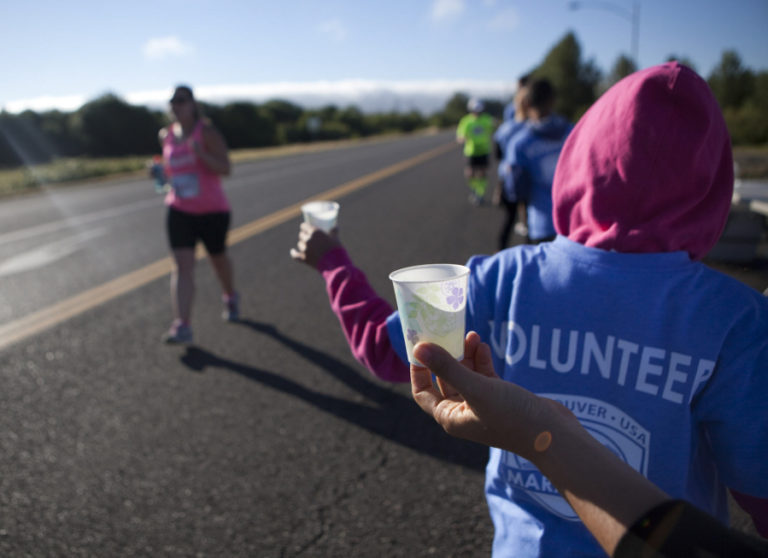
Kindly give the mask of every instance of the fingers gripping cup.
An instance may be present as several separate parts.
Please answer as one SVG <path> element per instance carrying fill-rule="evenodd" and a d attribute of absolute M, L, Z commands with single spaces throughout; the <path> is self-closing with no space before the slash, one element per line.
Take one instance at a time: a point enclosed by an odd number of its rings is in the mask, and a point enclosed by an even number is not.
<path fill-rule="evenodd" d="M 331 201 L 314 201 L 304 204 L 301 208 L 305 222 L 326 232 L 330 232 L 336 226 L 339 208 L 339 203 Z"/>
<path fill-rule="evenodd" d="M 466 300 L 469 270 L 466 266 L 448 264 L 429 264 L 404 268 L 393 272 L 389 276 L 393 283 L 402 328 L 409 362 L 422 366 L 413 356 L 413 347 L 420 342 L 429 342 L 438 344 L 459 360 L 463 359 Z"/>

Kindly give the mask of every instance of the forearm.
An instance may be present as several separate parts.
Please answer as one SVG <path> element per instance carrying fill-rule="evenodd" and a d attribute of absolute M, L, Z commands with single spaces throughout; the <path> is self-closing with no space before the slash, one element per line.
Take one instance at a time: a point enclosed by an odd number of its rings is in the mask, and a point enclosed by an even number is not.
<path fill-rule="evenodd" d="M 607 553 L 611 555 L 628 529 L 644 512 L 669 499 L 667 495 L 639 473 L 632 469 L 579 426 L 564 422 L 553 425 L 551 442 L 548 448 L 534 456 L 534 462 L 568 502 Z"/>
<path fill-rule="evenodd" d="M 231 168 L 230 162 L 228 156 L 218 156 L 203 150 L 198 150 L 197 153 L 198 158 L 210 171 L 220 175 L 229 175 Z"/>
<path fill-rule="evenodd" d="M 401 360 L 392 348 L 385 321 L 392 312 L 392 307 L 371 288 L 364 274 L 352 264 L 343 248 L 339 247 L 327 254 L 319 263 L 318 268 L 326 283 L 326 288 L 332 308 L 338 319 L 354 357 L 379 378 L 391 382 L 406 382 L 410 380 L 408 365 Z"/>

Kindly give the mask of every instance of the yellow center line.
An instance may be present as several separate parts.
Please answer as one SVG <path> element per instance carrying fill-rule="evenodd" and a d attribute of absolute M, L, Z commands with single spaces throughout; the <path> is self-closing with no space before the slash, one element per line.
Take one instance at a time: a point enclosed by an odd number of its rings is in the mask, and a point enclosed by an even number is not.
<path fill-rule="evenodd" d="M 84 312 L 169 274 L 173 268 L 172 258 L 166 257 L 148 265 L 68 298 L 16 320 L 0 326 L 0 350 L 61 323 Z M 434 158 L 455 148 L 455 144 L 446 144 L 416 156 L 355 179 L 345 183 L 232 230 L 228 233 L 228 245 L 233 245 L 297 217 L 301 212 L 301 206 L 311 200 L 324 199 L 337 199 Z M 205 251 L 199 246 L 195 256 L 199 259 L 205 257 Z"/>

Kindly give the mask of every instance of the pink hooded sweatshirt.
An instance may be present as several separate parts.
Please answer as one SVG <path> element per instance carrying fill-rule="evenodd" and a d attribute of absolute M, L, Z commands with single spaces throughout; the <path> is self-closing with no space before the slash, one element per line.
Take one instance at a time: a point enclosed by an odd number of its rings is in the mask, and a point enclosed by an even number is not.
<path fill-rule="evenodd" d="M 629 253 L 687 251 L 694 261 L 703 258 L 720 237 L 729 213 L 733 189 L 733 165 L 729 135 L 717 102 L 702 79 L 692 70 L 674 61 L 634 73 L 621 81 L 621 86 L 609 89 L 578 122 L 565 144 L 559 158 L 553 183 L 554 226 L 558 233 L 586 246 Z"/>

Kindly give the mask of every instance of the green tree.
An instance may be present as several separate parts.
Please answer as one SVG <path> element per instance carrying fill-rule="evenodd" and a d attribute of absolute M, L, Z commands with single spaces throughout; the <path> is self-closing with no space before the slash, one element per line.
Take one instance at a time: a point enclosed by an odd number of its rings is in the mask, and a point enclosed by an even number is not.
<path fill-rule="evenodd" d="M 222 122 L 223 106 L 219 105 L 206 103 L 201 101 L 197 101 L 199 107 L 204 118 L 208 118 L 217 129 L 221 130 L 222 126 Z"/>
<path fill-rule="evenodd" d="M 698 72 L 697 68 L 693 62 L 689 57 L 683 56 L 678 56 L 674 54 L 670 54 L 666 59 L 666 62 L 676 61 L 683 65 L 684 65 L 697 72 Z"/>
<path fill-rule="evenodd" d="M 751 70 L 743 67 L 740 57 L 736 51 L 727 50 L 722 53 L 721 62 L 717 65 L 708 79 L 709 84 L 722 108 L 739 108 L 752 94 L 754 82 L 754 76 Z"/>
<path fill-rule="evenodd" d="M 760 111 L 751 101 L 745 103 L 741 108 L 726 108 L 724 111 L 724 117 L 731 136 L 732 143 L 735 145 L 760 145 L 768 142 L 768 121 L 764 112 Z"/>
<path fill-rule="evenodd" d="M 576 120 L 594 101 L 596 97 L 596 88 L 601 78 L 601 73 L 592 60 L 583 63 L 581 59 L 581 48 L 574 34 L 570 31 L 551 49 L 542 62 L 533 72 L 533 78 L 546 78 L 552 83 L 557 95 L 555 110 L 571 120 Z"/>
<path fill-rule="evenodd" d="M 738 107 L 725 107 L 724 115 L 733 143 L 737 145 L 760 145 L 768 143 L 768 72 L 763 71 L 754 75 L 751 95 Z"/>
<path fill-rule="evenodd" d="M 470 98 L 465 93 L 457 92 L 452 95 L 446 103 L 443 109 L 434 114 L 431 118 L 432 123 L 437 126 L 442 128 L 456 126 L 461 118 L 467 113 L 467 104 Z"/>
<path fill-rule="evenodd" d="M 0 135 L 4 140 L 11 157 L 12 164 L 31 164 L 48 162 L 57 155 L 55 146 L 45 135 L 42 130 L 42 119 L 40 115 L 29 109 L 17 115 L 6 115 L 0 122 Z"/>
<path fill-rule="evenodd" d="M 764 120 L 768 121 L 768 71 L 759 71 L 754 77 L 752 94 L 749 101 L 753 104 L 762 112 Z"/>
<path fill-rule="evenodd" d="M 157 133 L 159 125 L 154 115 L 146 107 L 132 106 L 115 95 L 108 93 L 82 106 L 72 117 L 72 129 L 82 144 L 85 154 L 97 157 L 106 156 L 139 155 L 154 153 L 158 148 Z"/>
<path fill-rule="evenodd" d="M 637 69 L 635 62 L 628 56 L 621 54 L 614 64 L 606 79 L 606 85 L 609 87 L 622 79 L 635 72 Z"/>
<path fill-rule="evenodd" d="M 337 118 L 339 122 L 343 123 L 350 131 L 351 135 L 358 137 L 368 135 L 368 127 L 363 113 L 357 106 L 350 106 L 338 112 Z"/>
<path fill-rule="evenodd" d="M 261 110 L 276 123 L 276 135 L 275 142 L 278 144 L 283 144 L 295 141 L 297 127 L 300 119 L 304 111 L 302 107 L 288 101 L 280 99 L 273 99 L 261 105 Z"/>
<path fill-rule="evenodd" d="M 502 101 L 495 99 L 483 99 L 484 109 L 486 113 L 499 120 L 503 119 L 503 112 L 506 105 Z"/>
<path fill-rule="evenodd" d="M 383 133 L 396 131 L 409 132 L 413 131 L 426 125 L 426 121 L 418 110 L 412 110 L 406 113 L 394 112 L 374 114 L 375 128 L 378 132 Z"/>
<path fill-rule="evenodd" d="M 324 123 L 332 121 L 337 120 L 339 110 L 336 105 L 330 104 L 331 105 L 326 105 L 315 111 L 316 116 L 318 116 Z"/>
<path fill-rule="evenodd" d="M 456 92 L 447 102 L 444 111 L 445 115 L 456 123 L 467 113 L 467 104 L 469 100 L 469 96 L 460 92 Z"/>
<path fill-rule="evenodd" d="M 315 139 L 323 141 L 343 139 L 350 137 L 351 132 L 348 126 L 337 120 L 328 120 L 323 122 L 316 134 Z"/>
<path fill-rule="evenodd" d="M 58 111 L 50 111 L 39 113 L 29 110 L 15 116 L 4 111 L 0 116 L 0 166 L 16 166 L 24 164 L 43 163 L 60 156 L 77 156 L 83 153 L 82 145 L 73 132 L 71 125 L 71 114 Z"/>
<path fill-rule="evenodd" d="M 14 167 L 23 163 L 13 146 L 12 139 L 10 136 L 10 124 L 14 116 L 3 110 L 0 114 L 0 168 L 9 167 Z"/>
<path fill-rule="evenodd" d="M 57 110 L 45 112 L 41 114 L 41 130 L 54 146 L 56 154 L 62 156 L 76 156 L 81 154 L 83 150 L 82 146 L 79 142 L 72 128 L 72 122 L 71 115 Z M 155 115 L 154 120 L 159 123 L 160 121 Z"/>
<path fill-rule="evenodd" d="M 272 99 L 261 105 L 262 110 L 267 114 L 278 124 L 296 124 L 304 112 L 302 107 L 288 101 L 280 99 Z"/>
<path fill-rule="evenodd" d="M 234 149 L 240 148 L 268 146 L 276 144 L 276 125 L 270 115 L 264 112 L 255 104 L 247 102 L 233 102 L 225 105 L 218 116 L 218 127 L 223 135 L 229 147 Z"/>
<path fill-rule="evenodd" d="M 46 158 L 41 158 L 41 155 L 35 147 L 34 141 L 24 129 L 23 123 L 18 116 L 3 111 L 0 115 L 0 165 L 11 167 L 49 160 Z"/>

